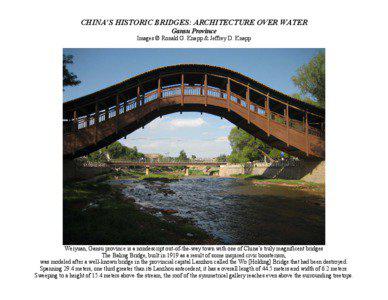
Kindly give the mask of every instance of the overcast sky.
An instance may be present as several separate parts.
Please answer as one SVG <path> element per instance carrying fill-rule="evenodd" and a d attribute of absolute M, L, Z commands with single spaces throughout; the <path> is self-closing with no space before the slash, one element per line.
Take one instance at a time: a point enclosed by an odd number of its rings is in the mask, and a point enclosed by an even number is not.
<path fill-rule="evenodd" d="M 289 94 L 298 92 L 291 79 L 298 67 L 307 62 L 321 49 L 64 49 L 64 53 L 74 55 L 74 64 L 69 67 L 71 71 L 75 73 L 81 81 L 81 85 L 74 87 L 66 87 L 64 94 L 64 102 L 91 93 L 151 69 L 163 66 L 184 63 L 201 63 L 225 67 L 237 71 L 255 79 L 260 82 L 284 93 Z M 227 137 L 234 124 L 213 115 L 187 112 L 181 114 L 177 113 L 159 118 L 148 124 L 144 129 L 140 129 L 119 141 L 123 144 L 131 147 L 136 146 L 142 153 L 158 153 L 166 155 L 175 156 L 183 149 L 190 155 L 209 158 L 224 154 L 229 154 L 231 150 Z"/>

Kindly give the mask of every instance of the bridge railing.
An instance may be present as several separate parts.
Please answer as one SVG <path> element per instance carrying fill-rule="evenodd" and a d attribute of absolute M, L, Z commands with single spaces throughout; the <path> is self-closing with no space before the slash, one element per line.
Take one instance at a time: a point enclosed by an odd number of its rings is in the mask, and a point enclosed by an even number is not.
<path fill-rule="evenodd" d="M 75 123 L 74 120 L 64 120 L 64 133 L 69 133 L 75 130 L 78 130 L 92 126 L 96 124 L 95 118 L 96 114 L 91 114 L 91 115 L 79 117 Z M 114 106 L 98 112 L 98 123 L 101 123 L 109 119 L 116 117 L 117 113 L 117 108 Z M 119 103 L 118 111 L 121 115 L 126 112 L 137 108 L 137 99 L 133 98 Z M 161 94 L 162 98 L 174 97 L 182 94 L 182 88 L 180 84 L 175 86 L 161 89 Z M 184 95 L 206 96 L 205 93 L 206 90 L 204 86 L 186 86 L 184 88 Z M 141 95 L 139 101 L 140 106 L 153 101 L 158 100 L 158 90 L 154 90 Z M 223 90 L 212 87 L 207 87 L 207 96 L 226 100 L 228 92 Z M 289 127 L 301 132 L 305 132 L 305 123 L 294 119 L 289 118 Z M 230 94 L 230 100 L 246 109 L 247 107 L 246 99 L 232 92 Z M 267 116 L 266 108 L 251 102 L 249 109 L 252 112 L 262 116 Z M 286 119 L 284 115 L 271 111 L 270 112 L 270 118 L 271 120 L 281 124 L 286 125 Z M 313 127 L 309 127 L 309 134 L 321 137 L 323 136 L 322 131 Z"/>
<path fill-rule="evenodd" d="M 173 161 L 169 162 L 159 161 L 107 161 L 106 163 L 107 165 L 116 166 L 163 166 L 167 167 L 192 166 L 219 166 L 227 164 L 226 162 L 212 162 L 214 161 L 208 162 L 179 162 Z"/>
<path fill-rule="evenodd" d="M 222 92 L 221 90 L 209 87 L 208 90 L 208 96 L 211 97 L 218 98 L 222 98 Z"/>
<path fill-rule="evenodd" d="M 184 95 L 203 95 L 201 94 L 202 90 L 202 86 L 185 86 L 184 91 Z"/>
<path fill-rule="evenodd" d="M 176 86 L 174 87 L 170 87 L 162 90 L 162 96 L 163 98 L 174 97 L 180 95 L 181 95 L 181 88 L 180 86 Z"/>
<path fill-rule="evenodd" d="M 304 123 L 294 119 L 290 119 L 289 124 L 290 128 L 292 128 L 298 131 L 303 132 L 305 131 L 305 125 Z"/>
<path fill-rule="evenodd" d="M 277 122 L 278 123 L 285 125 L 286 125 L 286 121 L 284 116 L 278 113 L 276 113 L 272 111 L 270 113 L 270 119 Z"/>

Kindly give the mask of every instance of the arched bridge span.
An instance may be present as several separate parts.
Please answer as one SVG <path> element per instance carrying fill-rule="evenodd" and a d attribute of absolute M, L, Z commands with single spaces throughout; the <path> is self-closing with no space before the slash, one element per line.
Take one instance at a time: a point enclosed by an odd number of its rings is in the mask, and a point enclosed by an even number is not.
<path fill-rule="evenodd" d="M 213 114 L 224 118 L 270 145 L 299 158 L 325 159 L 325 140 L 324 136 L 325 114 L 324 110 L 291 97 L 268 87 L 240 73 L 224 68 L 207 65 L 184 64 L 154 69 L 89 95 L 63 103 L 63 117 L 64 137 L 63 146 L 64 158 L 74 158 L 85 155 L 106 146 L 115 141 L 144 126 L 156 118 L 173 112 L 195 111 Z"/>

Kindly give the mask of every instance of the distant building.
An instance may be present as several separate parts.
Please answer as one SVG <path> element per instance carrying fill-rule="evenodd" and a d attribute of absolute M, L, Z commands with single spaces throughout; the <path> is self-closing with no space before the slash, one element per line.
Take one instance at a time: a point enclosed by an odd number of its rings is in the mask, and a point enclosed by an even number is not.
<path fill-rule="evenodd" d="M 149 153 L 151 154 L 144 154 L 147 160 L 151 162 L 158 161 L 162 159 L 163 157 L 163 155 L 161 154 Z"/>

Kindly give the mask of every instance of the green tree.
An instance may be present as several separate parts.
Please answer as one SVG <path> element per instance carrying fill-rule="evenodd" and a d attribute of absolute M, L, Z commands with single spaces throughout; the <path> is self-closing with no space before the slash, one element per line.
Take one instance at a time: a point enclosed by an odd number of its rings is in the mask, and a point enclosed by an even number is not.
<path fill-rule="evenodd" d="M 232 163 L 240 163 L 249 162 L 262 159 L 263 157 L 267 157 L 271 159 L 276 159 L 280 158 L 280 151 L 276 149 L 269 146 L 260 140 L 254 137 L 243 130 L 236 127 L 234 127 L 231 131 L 228 137 L 232 150 L 231 154 L 228 157 L 228 161 Z M 284 157 L 288 157 L 288 155 L 284 153 Z"/>
<path fill-rule="evenodd" d="M 189 161 L 188 157 L 185 151 L 183 150 L 181 150 L 177 159 L 180 162 L 185 162 Z"/>
<path fill-rule="evenodd" d="M 106 158 L 107 153 L 111 159 L 134 160 L 138 160 L 145 157 L 143 153 L 138 152 L 137 148 L 135 147 L 131 148 L 123 145 L 120 142 L 116 141 L 108 146 L 107 148 L 101 149 L 92 153 L 88 155 L 88 159 L 92 161 L 104 161 Z"/>
<path fill-rule="evenodd" d="M 226 162 L 227 160 L 227 156 L 224 154 L 219 155 L 218 158 L 217 156 L 215 160 L 217 161 L 215 162 Z"/>
<path fill-rule="evenodd" d="M 292 97 L 302 101 L 316 106 L 320 104 L 316 101 L 311 99 L 310 97 L 304 96 L 299 93 L 298 93 L 291 94 Z"/>
<path fill-rule="evenodd" d="M 87 156 L 87 159 L 94 162 L 102 162 L 106 161 L 107 158 L 106 155 L 108 152 L 107 153 L 106 149 L 101 149 L 96 151 L 95 151 L 91 153 Z"/>
<path fill-rule="evenodd" d="M 72 64 L 73 64 L 73 55 L 65 55 L 64 53 L 63 58 L 63 87 L 70 86 L 75 86 L 81 83 L 81 82 L 82 81 L 78 80 L 77 75 L 69 71 L 67 65 Z"/>
<path fill-rule="evenodd" d="M 297 71 L 297 75 L 292 77 L 292 80 L 299 89 L 301 93 L 300 99 L 306 99 L 301 96 L 306 96 L 316 102 L 319 106 L 324 107 L 325 105 L 325 54 L 322 50 L 306 64 L 302 65 Z"/>

